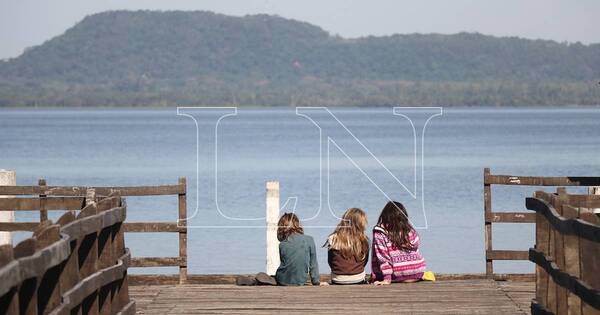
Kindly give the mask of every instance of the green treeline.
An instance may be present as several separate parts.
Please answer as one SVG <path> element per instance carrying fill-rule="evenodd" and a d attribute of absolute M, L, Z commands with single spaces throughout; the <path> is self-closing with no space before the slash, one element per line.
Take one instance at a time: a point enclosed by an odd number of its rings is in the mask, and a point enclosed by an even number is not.
<path fill-rule="evenodd" d="M 331 35 L 316 26 L 274 16 L 260 15 L 233 17 L 206 12 L 191 12 L 115 11 L 89 16 L 62 35 L 27 50 L 19 57 L 0 63 L 0 106 L 149 106 L 204 105 L 300 106 L 455 105 L 478 106 L 600 105 L 600 44 L 585 45 L 515 38 L 501 38 L 469 33 L 451 35 L 417 34 L 347 39 Z"/>

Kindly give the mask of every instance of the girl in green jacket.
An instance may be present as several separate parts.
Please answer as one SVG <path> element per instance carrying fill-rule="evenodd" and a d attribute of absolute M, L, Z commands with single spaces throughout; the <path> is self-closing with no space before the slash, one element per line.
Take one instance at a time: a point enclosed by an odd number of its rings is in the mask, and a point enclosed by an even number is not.
<path fill-rule="evenodd" d="M 278 223 L 277 237 L 279 241 L 280 265 L 275 275 L 278 285 L 303 285 L 307 282 L 308 274 L 310 274 L 310 280 L 313 285 L 320 285 L 320 280 L 316 252 L 315 242 L 312 237 L 304 234 L 303 229 L 297 216 L 293 213 L 285 213 L 280 219 Z"/>

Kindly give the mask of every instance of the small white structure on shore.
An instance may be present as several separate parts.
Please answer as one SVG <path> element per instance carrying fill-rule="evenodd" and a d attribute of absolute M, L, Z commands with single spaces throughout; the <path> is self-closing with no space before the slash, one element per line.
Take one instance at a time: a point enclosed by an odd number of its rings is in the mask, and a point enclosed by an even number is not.
<path fill-rule="evenodd" d="M 12 170 L 8 170 L 0 169 L 0 186 L 16 186 L 16 172 Z M 14 211 L 0 211 L 0 222 L 14 222 L 15 218 Z M 0 245 L 8 244 L 12 244 L 12 232 L 0 232 Z M 0 196 L 0 198 L 7 198 L 12 196 Z"/>

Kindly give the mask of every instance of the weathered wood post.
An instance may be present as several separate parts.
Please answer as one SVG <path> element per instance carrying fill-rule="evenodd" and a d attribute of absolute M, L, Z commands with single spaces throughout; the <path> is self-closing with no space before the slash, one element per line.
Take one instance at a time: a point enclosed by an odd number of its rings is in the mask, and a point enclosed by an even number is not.
<path fill-rule="evenodd" d="M 279 242 L 277 238 L 277 231 L 280 206 L 279 181 L 268 181 L 266 184 L 266 221 L 267 227 L 266 236 L 267 250 L 266 269 L 266 273 L 270 275 L 275 275 L 276 271 L 279 266 L 280 259 L 279 254 Z"/>
<path fill-rule="evenodd" d="M 43 194 L 39 194 L 40 202 L 40 207 L 39 211 L 40 217 L 40 222 L 44 222 L 44 221 L 48 220 L 48 210 L 46 210 L 46 198 L 47 196 Z M 38 180 L 38 186 L 40 186 L 40 188 L 45 187 L 46 187 L 46 180 L 42 178 Z"/>
<path fill-rule="evenodd" d="M 99 231 L 89 229 L 85 235 L 83 235 L 78 247 L 77 252 L 80 264 L 79 267 L 79 278 L 84 279 L 98 271 L 98 237 Z M 98 214 L 98 209 L 97 204 L 95 201 L 95 190 L 89 188 L 86 192 L 86 206 L 81 210 L 77 216 L 77 219 L 80 219 Z M 81 314 L 94 315 L 98 315 L 99 306 L 98 291 L 95 291 L 94 293 L 86 297 L 81 304 Z"/>
<path fill-rule="evenodd" d="M 596 186 L 594 187 L 589 187 L 588 190 L 589 194 L 592 195 L 600 195 L 600 186 Z M 596 208 L 592 209 L 592 211 L 597 214 L 600 214 L 600 208 Z"/>
<path fill-rule="evenodd" d="M 597 276 L 600 272 L 600 264 L 597 263 L 600 261 L 600 243 L 592 241 L 582 237 L 580 237 L 580 278 L 593 288 L 597 288 L 600 287 L 600 277 Z M 580 215 L 581 220 L 595 225 L 600 226 L 600 218 L 596 215 L 581 208 Z M 599 314 L 600 311 L 591 306 L 586 303 L 581 303 L 581 314 Z"/>
<path fill-rule="evenodd" d="M 580 245 L 579 236 L 568 234 L 564 236 L 564 244 L 565 248 L 564 252 L 565 256 L 565 271 L 569 274 L 579 278 L 581 277 L 580 266 L 581 268 L 580 259 L 580 255 L 579 251 Z M 581 314 L 581 300 L 577 295 L 570 291 L 569 291 L 567 296 L 568 314 L 576 315 Z M 567 219 L 578 219 L 579 215 L 580 209 L 563 203 L 563 216 Z"/>
<path fill-rule="evenodd" d="M 536 212 L 536 241 L 535 248 L 544 253 L 548 253 L 551 232 L 549 223 L 545 217 L 540 212 Z M 543 268 L 536 264 L 536 299 L 538 303 L 545 306 L 548 305 L 548 299 L 549 275 Z M 532 196 L 535 198 L 543 198 L 536 193 Z"/>
<path fill-rule="evenodd" d="M 0 310 L 7 314 L 19 314 L 18 288 L 16 284 L 7 292 L 1 297 L 0 302 Z M 0 246 L 0 265 L 5 266 L 14 260 L 13 249 L 12 245 L 6 244 Z"/>
<path fill-rule="evenodd" d="M 553 229 L 554 233 L 554 246 L 553 255 L 554 261 L 560 270 L 566 270 L 565 258 L 564 233 L 559 229 Z M 557 283 L 555 286 L 556 298 L 556 310 L 555 314 L 568 314 L 568 292 L 567 288 L 562 286 Z M 555 195 L 552 196 L 551 204 L 559 215 L 563 216 L 563 203 L 568 202 L 566 187 L 558 187 Z"/>
<path fill-rule="evenodd" d="M 487 217 L 491 216 L 492 208 L 492 204 L 491 185 L 486 182 L 486 177 L 490 175 L 491 173 L 489 168 L 484 168 L 483 181 L 484 187 L 484 220 L 485 224 L 484 229 L 485 239 L 486 261 L 486 277 L 493 277 L 493 261 L 488 256 L 488 252 L 492 252 L 492 224 Z"/>
<path fill-rule="evenodd" d="M 37 277 L 38 284 L 37 295 L 37 300 L 38 314 L 46 314 L 55 309 L 61 302 L 61 291 L 58 282 L 61 272 L 62 266 L 55 266 L 48 269 Z M 61 238 L 60 231 L 60 226 L 52 223 L 51 221 L 45 221 L 51 223 L 44 228 L 35 232 L 34 235 L 37 239 L 36 248 L 36 252 L 58 242 Z"/>
<path fill-rule="evenodd" d="M 0 186 L 16 186 L 16 172 L 12 170 L 8 170 L 0 169 Z M 15 218 L 14 211 L 0 211 L 0 222 L 14 222 Z M 12 244 L 12 232 L 0 232 L 0 245 L 8 244 Z M 0 198 L 6 198 L 12 196 L 0 196 Z"/>
<path fill-rule="evenodd" d="M 184 285 L 187 281 L 187 241 L 188 237 L 187 232 L 187 181 L 186 177 L 180 177 L 178 181 L 179 185 L 183 186 L 182 192 L 178 194 L 178 209 L 179 247 L 179 255 L 180 259 L 179 268 L 179 283 Z"/>
<path fill-rule="evenodd" d="M 30 275 L 29 279 L 23 279 L 19 287 L 19 291 L 18 295 L 20 314 L 27 315 L 34 315 L 38 314 L 37 302 L 38 298 L 37 290 L 38 288 L 38 280 L 36 275 Z M 36 251 L 37 242 L 36 238 L 29 238 L 22 241 L 15 246 L 13 250 L 14 258 L 17 259 L 33 255 Z"/>

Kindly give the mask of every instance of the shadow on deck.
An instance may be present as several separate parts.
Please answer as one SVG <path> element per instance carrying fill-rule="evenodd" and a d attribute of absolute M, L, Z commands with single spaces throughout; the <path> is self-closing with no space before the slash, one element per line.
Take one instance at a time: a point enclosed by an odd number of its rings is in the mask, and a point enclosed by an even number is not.
<path fill-rule="evenodd" d="M 231 285 L 167 285 L 133 286 L 129 289 L 131 296 L 136 302 L 138 314 L 188 314 L 209 313 L 246 314 L 289 313 L 322 314 L 363 313 L 480 314 L 529 314 L 530 303 L 535 294 L 535 282 L 523 282 L 483 280 L 447 280 L 445 281 L 398 284 L 382 287 L 366 285 L 357 286 L 297 287 L 242 287 Z"/>

